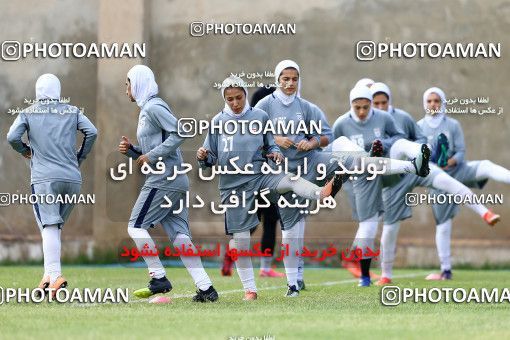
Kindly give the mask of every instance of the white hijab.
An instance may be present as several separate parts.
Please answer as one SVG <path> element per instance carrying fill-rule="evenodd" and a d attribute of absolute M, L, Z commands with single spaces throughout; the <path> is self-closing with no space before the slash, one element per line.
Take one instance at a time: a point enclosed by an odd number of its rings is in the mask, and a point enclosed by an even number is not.
<path fill-rule="evenodd" d="M 355 87 L 359 87 L 363 86 L 368 87 L 370 88 L 375 82 L 375 81 L 369 78 L 361 78 L 355 85 Z"/>
<path fill-rule="evenodd" d="M 291 105 L 296 97 L 300 97 L 301 81 L 300 69 L 297 63 L 291 60 L 284 60 L 279 62 L 275 68 L 275 73 L 274 71 L 276 85 L 280 84 L 279 83 L 279 78 L 283 70 L 287 68 L 293 68 L 297 70 L 299 76 L 298 83 L 297 91 L 290 96 L 286 95 L 278 86 L 274 93 L 276 97 L 281 100 L 283 104 L 287 106 Z"/>
<path fill-rule="evenodd" d="M 445 116 L 446 102 L 446 97 L 444 91 L 437 87 L 431 87 L 424 92 L 423 97 L 423 106 L 426 113 L 424 119 L 427 124 L 432 128 L 436 128 L 440 125 L 442 121 Z M 433 114 L 429 113 L 427 109 L 427 97 L 432 93 L 438 94 L 441 99 L 441 106 L 438 112 Z"/>
<path fill-rule="evenodd" d="M 248 92 L 247 87 L 244 81 L 240 77 L 234 76 L 230 76 L 223 81 L 220 91 L 225 102 L 225 105 L 223 111 L 229 115 L 235 118 L 240 118 L 245 115 L 248 110 L 250 109 L 250 105 L 248 99 Z M 233 112 L 233 111 L 227 103 L 225 96 L 225 90 L 229 87 L 240 87 L 244 90 L 246 98 L 245 105 L 241 113 L 237 114 Z"/>
<path fill-rule="evenodd" d="M 158 94 L 158 86 L 155 80 L 154 74 L 150 68 L 144 65 L 136 65 L 130 69 L 127 74 L 127 78 L 129 78 L 131 86 L 131 92 L 134 99 L 135 99 L 138 106 L 142 108 L 149 98 Z"/>
<path fill-rule="evenodd" d="M 372 101 L 372 94 L 370 90 L 367 86 L 357 86 L 359 87 L 354 87 L 350 92 L 350 94 L 349 99 L 350 97 L 351 117 L 357 122 L 362 124 L 366 123 L 372 116 L 373 114 L 373 110 L 371 107 L 368 115 L 367 118 L 362 121 L 356 114 L 353 107 L 353 101 L 357 99 L 363 99 L 361 98 L 368 99 L 371 103 Z"/>
<path fill-rule="evenodd" d="M 373 97 L 376 93 L 381 93 L 381 92 L 387 95 L 388 97 L 388 101 L 389 105 L 388 110 L 387 112 L 391 112 L 393 111 L 392 102 L 392 97 L 391 92 L 389 88 L 385 83 L 379 82 L 374 82 L 370 88 Z"/>
<path fill-rule="evenodd" d="M 42 75 L 37 79 L 35 87 L 36 95 L 36 100 L 53 99 L 60 100 L 61 89 L 61 85 L 59 79 L 55 75 L 47 73 Z"/>

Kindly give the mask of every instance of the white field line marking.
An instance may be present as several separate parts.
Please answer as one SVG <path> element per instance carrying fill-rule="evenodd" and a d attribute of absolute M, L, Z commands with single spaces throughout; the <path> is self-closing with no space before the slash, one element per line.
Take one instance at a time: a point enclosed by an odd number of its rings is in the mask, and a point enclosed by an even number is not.
<path fill-rule="evenodd" d="M 314 283 L 306 284 L 306 286 L 331 286 L 358 282 L 360 279 L 344 279 L 346 280 L 334 281 L 328 281 L 320 283 Z M 394 276 L 394 278 L 409 278 L 421 276 L 427 274 L 428 272 L 422 273 L 417 273 L 398 275 Z M 280 289 L 287 289 L 287 285 L 283 286 L 273 286 L 267 287 L 257 288 L 257 291 L 271 290 Z M 219 295 L 223 295 L 242 292 L 244 293 L 244 289 L 232 289 L 234 290 L 229 290 L 218 292 Z M 175 298 L 191 298 L 196 294 L 177 294 L 171 297 Z"/>
<path fill-rule="evenodd" d="M 320 283 L 313 283 L 307 284 L 307 287 L 328 286 L 340 285 L 345 284 L 358 282 L 358 279 L 344 279 L 346 280 L 334 281 L 328 281 Z M 420 272 L 418 273 L 412 273 L 408 274 L 396 275 L 392 278 L 410 278 L 423 276 L 431 272 Z M 238 293 L 244 293 L 244 289 L 234 289 L 217 292 L 220 296 L 229 294 Z M 89 307 L 103 305 L 98 303 L 71 303 L 72 306 L 79 307 Z M 271 286 L 265 287 L 257 288 L 257 291 L 273 290 L 280 289 L 286 289 L 288 286 Z M 169 297 L 175 299 L 187 298 L 191 298 L 196 294 L 176 294 Z M 148 302 L 150 298 L 145 298 L 143 299 L 138 299 L 127 302 L 129 303 L 141 303 Z"/>

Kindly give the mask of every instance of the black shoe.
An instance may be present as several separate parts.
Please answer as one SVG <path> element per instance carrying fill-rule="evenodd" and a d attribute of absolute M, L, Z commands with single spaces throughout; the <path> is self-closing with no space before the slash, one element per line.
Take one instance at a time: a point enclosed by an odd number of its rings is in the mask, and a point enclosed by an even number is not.
<path fill-rule="evenodd" d="M 217 301 L 219 297 L 217 292 L 212 285 L 206 290 L 204 291 L 199 289 L 196 293 L 197 293 L 192 299 L 193 302 L 206 302 L 208 301 L 213 302 Z"/>
<path fill-rule="evenodd" d="M 148 288 L 152 294 L 152 295 L 160 293 L 167 293 L 171 291 L 172 290 L 172 286 L 169 280 L 168 280 L 165 275 L 164 277 L 157 279 L 159 278 L 152 278 L 148 284 Z"/>
<path fill-rule="evenodd" d="M 286 294 L 285 293 L 285 297 L 298 297 L 299 295 L 299 290 L 294 285 L 292 286 L 288 286 L 288 290 Z"/>
<path fill-rule="evenodd" d="M 332 188 L 331 197 L 335 197 L 337 193 L 341 190 L 344 180 L 344 175 L 340 174 L 335 174 L 333 180 L 333 184 Z"/>
<path fill-rule="evenodd" d="M 333 181 L 332 186 L 332 188 L 330 196 L 334 198 L 339 191 L 340 191 L 342 187 L 344 182 L 348 180 L 349 176 L 348 176 L 344 174 L 340 174 L 332 173 L 332 175 L 328 176 L 326 181 L 328 184 L 332 181 Z M 335 168 L 335 172 L 338 171 L 342 170 L 342 167 Z"/>
<path fill-rule="evenodd" d="M 168 280 L 165 275 L 164 277 L 158 279 L 154 278 L 152 278 L 148 285 L 149 290 L 154 294 L 163 293 L 167 293 L 171 291 L 172 290 L 172 286 L 169 280 Z"/>
<path fill-rule="evenodd" d="M 298 280 L 297 282 L 298 286 L 298 290 L 301 291 L 306 289 L 306 288 L 304 280 Z"/>
<path fill-rule="evenodd" d="M 441 276 L 443 280 L 451 280 L 452 278 L 452 271 L 450 270 L 444 270 L 443 272 L 442 270 Z"/>
<path fill-rule="evenodd" d="M 422 144 L 421 149 L 421 155 L 416 158 L 413 159 L 412 162 L 415 168 L 416 172 L 417 175 L 421 177 L 425 177 L 430 173 L 430 169 L 428 165 L 430 157 L 430 150 L 426 144 Z"/>
<path fill-rule="evenodd" d="M 138 289 L 133 293 L 136 297 L 141 298 L 147 298 L 155 294 L 162 293 L 167 293 L 172 290 L 172 286 L 170 282 L 166 277 L 158 278 L 152 278 L 148 284 L 147 288 Z"/>
<path fill-rule="evenodd" d="M 373 141 L 371 148 L 369 152 L 369 156 L 372 157 L 382 157 L 383 155 L 383 146 L 381 141 L 377 139 Z"/>

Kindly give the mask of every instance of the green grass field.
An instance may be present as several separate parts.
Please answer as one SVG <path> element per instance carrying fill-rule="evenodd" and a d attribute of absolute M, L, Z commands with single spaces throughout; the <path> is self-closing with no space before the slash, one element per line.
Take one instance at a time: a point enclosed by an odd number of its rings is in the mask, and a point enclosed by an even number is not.
<path fill-rule="evenodd" d="M 285 279 L 257 278 L 259 301 L 243 302 L 240 282 L 236 274 L 232 277 L 221 277 L 217 269 L 207 269 L 220 293 L 220 301 L 216 303 L 198 304 L 189 301 L 194 289 L 191 279 L 185 270 L 170 268 L 167 272 L 174 288 L 170 295 L 173 299 L 172 304 L 154 305 L 130 296 L 130 303 L 118 304 L 60 304 L 56 303 L 24 304 L 11 303 L 0 305 L 0 339 L 32 338 L 43 339 L 99 339 L 108 338 L 131 339 L 153 338 L 176 339 L 227 339 L 234 336 L 260 338 L 267 335 L 282 339 L 410 338 L 461 338 L 480 339 L 509 337 L 510 304 L 436 303 L 408 303 L 394 307 L 386 307 L 380 303 L 380 287 L 358 288 L 348 272 L 338 269 L 310 269 L 304 274 L 308 289 L 295 299 L 284 298 Z M 131 295 L 134 290 L 145 286 L 148 280 L 147 271 L 142 268 L 76 267 L 63 267 L 71 287 L 105 288 L 128 287 Z M 506 288 L 510 280 L 510 271 L 488 271 L 460 270 L 454 271 L 454 280 L 447 282 L 428 282 L 423 279 L 427 270 L 397 270 L 395 283 L 401 287 L 453 287 Z M 39 283 L 42 268 L 38 266 L 0 266 L 0 287 L 31 287 Z"/>

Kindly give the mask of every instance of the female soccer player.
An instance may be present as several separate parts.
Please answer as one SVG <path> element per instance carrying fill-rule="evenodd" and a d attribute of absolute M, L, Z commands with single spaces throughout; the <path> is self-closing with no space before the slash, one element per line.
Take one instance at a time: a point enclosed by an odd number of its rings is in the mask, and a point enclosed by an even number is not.
<path fill-rule="evenodd" d="M 185 139 L 178 135 L 178 122 L 165 101 L 158 97 L 158 87 L 151 69 L 143 65 L 136 65 L 127 72 L 126 93 L 131 102 L 136 102 L 141 109 L 138 120 L 137 137 L 139 145 L 133 145 L 126 137 L 122 137 L 119 147 L 119 152 L 136 159 L 137 164 L 141 166 L 147 163 L 153 166 L 159 161 L 163 162 L 165 171 L 159 174 L 149 173 L 132 210 L 128 225 L 128 232 L 141 252 L 146 243 L 151 250 L 155 250 L 155 245 L 147 229 L 160 223 L 176 248 L 186 247 L 196 250 L 191 240 L 191 235 L 188 223 L 188 208 L 184 206 L 179 213 L 173 213 L 174 208 L 162 208 L 161 205 L 168 199 L 173 202 L 185 201 L 185 196 L 190 187 L 187 175 L 183 173 L 175 175 L 174 171 L 182 170 L 183 159 L 179 148 Z M 180 258 L 192 277 L 198 290 L 192 300 L 196 302 L 213 302 L 218 299 L 218 295 L 202 265 L 200 257 L 181 255 Z M 165 270 L 158 256 L 142 256 L 148 267 L 151 279 L 147 288 L 134 291 L 135 296 L 146 297 L 159 293 L 167 293 L 173 288 L 166 276 Z M 172 180 L 167 180 L 167 177 L 176 177 Z"/>
<path fill-rule="evenodd" d="M 430 175 L 424 178 L 411 175 L 398 176 L 396 181 L 384 186 L 383 191 L 384 215 L 384 222 L 381 239 L 382 256 L 381 260 L 382 276 L 377 285 L 391 284 L 393 263 L 395 256 L 396 242 L 401 221 L 411 217 L 412 213 L 411 207 L 406 204 L 405 195 L 410 192 L 416 187 L 428 187 L 467 197 L 474 195 L 472 191 L 463 184 L 451 177 L 436 165 L 431 162 L 430 166 L 431 170 Z M 397 127 L 403 131 L 405 140 L 412 142 L 423 143 L 428 142 L 420 128 L 413 119 L 410 114 L 393 106 L 391 91 L 385 83 L 376 82 L 370 87 L 373 97 L 373 104 L 376 108 L 389 113 L 394 118 Z M 489 217 L 488 210 L 483 204 L 466 204 L 471 209 L 481 217 L 485 218 Z M 487 223 L 491 222 L 486 219 Z"/>
<path fill-rule="evenodd" d="M 282 194 L 292 192 L 307 199 L 317 200 L 328 196 L 338 190 L 333 180 L 329 181 L 326 186 L 321 188 L 301 178 L 292 181 L 293 174 L 262 174 L 261 166 L 269 159 L 282 162 L 283 157 L 278 147 L 275 143 L 271 132 L 260 134 L 239 128 L 230 134 L 223 133 L 210 129 L 203 146 L 197 150 L 197 159 L 202 168 L 211 167 L 216 164 L 222 167 L 226 166 L 231 168 L 230 159 L 238 157 L 237 166 L 243 169 L 248 165 L 252 165 L 253 174 L 240 174 L 220 175 L 219 186 L 222 203 L 230 202 L 232 196 L 243 197 L 244 202 L 242 206 L 230 207 L 226 210 L 225 221 L 226 233 L 233 236 L 230 247 L 242 251 L 250 250 L 250 230 L 259 224 L 257 214 L 247 212 L 253 209 L 256 199 L 255 192 L 259 193 L 266 188 L 278 194 Z M 242 79 L 233 76 L 224 80 L 221 89 L 221 93 L 225 103 L 224 109 L 214 117 L 211 126 L 226 126 L 232 123 L 236 125 L 240 121 L 258 121 L 262 127 L 268 126 L 269 119 L 267 113 L 257 108 L 252 108 L 247 101 L 248 91 Z M 251 258 L 247 256 L 240 256 L 236 262 L 236 267 L 245 292 L 244 300 L 257 300 L 257 292 Z M 289 287 L 286 296 L 291 297 L 297 296 L 298 292 L 295 284 Z M 290 254 L 298 249 L 294 239 L 290 245 Z"/>
<path fill-rule="evenodd" d="M 449 175 L 467 186 L 482 188 L 490 179 L 510 185 L 510 171 L 507 169 L 488 160 L 474 161 L 464 161 L 465 147 L 463 131 L 458 121 L 445 115 L 446 99 L 445 93 L 439 88 L 433 87 L 425 91 L 423 97 L 423 106 L 426 112 L 424 117 L 418 123 L 429 142 L 434 147 L 439 141 L 441 135 L 446 136 L 448 141 L 447 164 L 442 169 Z M 458 206 L 454 204 L 434 204 L 433 209 L 436 225 L 436 245 L 441 265 L 441 274 L 430 274 L 426 279 L 435 280 L 452 279 L 450 248 L 452 219 L 458 211 Z M 500 220 L 500 216 L 489 211 L 484 218 L 492 226 Z M 440 192 L 431 192 L 436 194 Z"/>
<path fill-rule="evenodd" d="M 319 185 L 317 167 L 324 164 L 327 175 L 334 173 L 338 168 L 338 162 L 342 163 L 345 168 L 350 170 L 357 166 L 362 160 L 366 164 L 373 162 L 374 167 L 380 166 L 384 160 L 376 158 L 369 159 L 363 150 L 352 150 L 356 145 L 344 137 L 337 140 L 333 143 L 333 152 L 319 152 L 321 133 L 306 133 L 302 131 L 283 133 L 275 137 L 275 141 L 281 149 L 289 164 L 289 169 L 292 171 L 307 164 L 307 173 L 304 178 Z M 330 129 L 322 118 L 324 115 L 318 106 L 300 97 L 301 79 L 300 67 L 293 60 L 283 60 L 275 67 L 275 80 L 279 87 L 273 94 L 267 96 L 258 103 L 256 107 L 260 108 L 269 114 L 269 119 L 275 122 L 281 121 L 298 123 L 303 121 L 306 126 L 310 126 L 310 122 L 316 122 L 323 121 L 323 129 Z M 289 243 L 293 240 L 299 240 L 302 249 L 304 233 L 304 216 L 299 209 L 280 209 L 282 225 L 282 237 L 285 243 Z M 299 258 L 289 257 L 284 258 L 284 262 L 289 288 L 297 284 Z M 388 167 L 386 174 L 395 173 L 401 173 L 406 171 L 415 172 L 415 166 L 410 161 L 392 161 L 387 163 Z M 420 170 L 423 160 L 420 156 L 418 160 Z M 427 166 L 427 159 L 423 164 L 424 170 Z M 365 178 L 369 175 L 365 173 L 361 176 Z M 369 89 L 365 89 L 370 93 Z"/>
<path fill-rule="evenodd" d="M 388 113 L 372 108 L 372 94 L 368 86 L 360 86 L 352 89 L 350 93 L 350 100 L 351 110 L 338 118 L 333 127 L 333 132 L 336 139 L 332 146 L 333 151 L 338 150 L 343 140 L 349 140 L 356 141 L 350 151 L 365 152 L 371 150 L 372 145 L 387 152 L 398 143 L 402 143 L 403 132 L 397 128 L 394 120 Z M 354 219 L 359 220 L 359 227 L 355 237 L 355 245 L 364 249 L 368 247 L 373 248 L 379 219 L 384 210 L 382 199 L 382 177 L 369 181 L 362 177 L 353 182 L 351 200 Z M 413 143 L 417 146 L 413 152 L 412 166 L 408 168 L 406 172 L 424 177 L 429 174 L 428 162 L 430 151 L 426 145 Z M 371 257 L 364 257 L 360 262 L 361 274 L 357 268 L 347 267 L 353 274 L 361 276 L 359 286 L 366 287 L 371 284 L 369 270 L 371 261 Z M 394 165 L 398 164 L 398 160 L 391 158 L 389 164 Z"/>
<path fill-rule="evenodd" d="M 97 136 L 97 130 L 85 115 L 76 107 L 60 102 L 61 86 L 59 79 L 54 74 L 43 74 L 38 79 L 35 86 L 37 103 L 22 111 L 12 125 L 7 135 L 7 140 L 15 150 L 30 160 L 31 174 L 31 186 L 33 194 L 57 197 L 67 195 L 79 195 L 82 179 L 79 167 L 91 150 Z M 61 235 L 62 229 L 73 208 L 73 204 L 49 203 L 44 200 L 33 205 L 34 214 L 41 233 L 44 259 L 44 275 L 39 285 L 41 289 L 54 289 L 53 294 L 59 289 L 67 286 L 67 281 L 62 274 L 61 263 Z M 76 152 L 75 146 L 78 129 L 84 136 L 80 149 Z M 22 137 L 26 131 L 29 142 L 28 146 L 22 141 Z"/>

